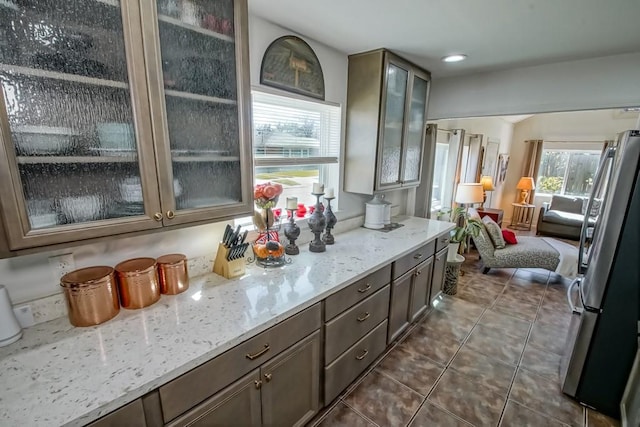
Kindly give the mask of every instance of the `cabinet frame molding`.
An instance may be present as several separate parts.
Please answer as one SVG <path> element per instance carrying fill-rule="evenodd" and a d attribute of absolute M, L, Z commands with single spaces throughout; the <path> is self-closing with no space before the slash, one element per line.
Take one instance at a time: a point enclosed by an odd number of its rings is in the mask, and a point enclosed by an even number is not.
<path fill-rule="evenodd" d="M 121 1 L 120 5 L 122 20 L 124 44 L 129 84 L 129 95 L 136 138 L 140 176 L 144 197 L 144 215 L 92 221 L 37 230 L 31 230 L 15 152 L 11 152 L 13 146 L 4 94 L 0 92 L 0 138 L 3 142 L 0 152 L 0 165 L 7 165 L 0 169 L 0 198 L 5 226 L 5 234 L 10 249 L 17 250 L 39 246 L 45 246 L 130 232 L 160 228 L 162 224 L 154 219 L 153 215 L 160 211 L 160 199 L 157 184 L 156 169 L 154 165 L 154 151 L 147 93 L 147 84 L 144 68 L 143 48 L 141 43 L 140 20 L 140 9 L 137 1 Z"/>

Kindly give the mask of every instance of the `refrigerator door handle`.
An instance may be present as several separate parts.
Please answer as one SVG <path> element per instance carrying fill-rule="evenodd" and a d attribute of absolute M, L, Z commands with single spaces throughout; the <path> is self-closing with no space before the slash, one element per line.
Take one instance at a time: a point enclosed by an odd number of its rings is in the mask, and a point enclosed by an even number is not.
<path fill-rule="evenodd" d="M 580 282 L 581 284 L 582 277 L 576 277 L 570 285 L 567 290 L 567 300 L 572 312 L 572 314 L 578 314 L 578 315 L 582 313 L 582 308 L 578 307 L 577 307 L 573 304 L 573 300 L 572 296 L 573 290 L 576 286 L 580 287 Z"/>
<path fill-rule="evenodd" d="M 579 272 L 583 267 L 583 263 L 585 240 L 586 239 L 590 215 L 597 189 L 604 175 L 605 167 L 606 163 L 615 155 L 616 147 L 609 147 L 602 158 L 598 167 L 595 179 L 594 180 L 591 193 L 588 200 L 581 229 L 578 256 L 578 266 Z"/>

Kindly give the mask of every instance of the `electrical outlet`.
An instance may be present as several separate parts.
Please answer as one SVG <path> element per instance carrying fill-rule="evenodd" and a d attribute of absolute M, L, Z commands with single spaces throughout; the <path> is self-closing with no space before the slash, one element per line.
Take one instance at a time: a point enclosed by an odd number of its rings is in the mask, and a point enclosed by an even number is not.
<path fill-rule="evenodd" d="M 52 270 L 56 282 L 60 280 L 61 277 L 70 272 L 76 269 L 75 265 L 75 261 L 72 253 L 67 253 L 69 254 L 65 254 L 54 256 L 49 257 L 49 264 Z"/>
<path fill-rule="evenodd" d="M 23 306 L 14 307 L 13 310 L 17 319 L 19 323 L 22 328 L 27 328 L 35 324 L 34 317 L 30 305 L 21 305 Z"/>

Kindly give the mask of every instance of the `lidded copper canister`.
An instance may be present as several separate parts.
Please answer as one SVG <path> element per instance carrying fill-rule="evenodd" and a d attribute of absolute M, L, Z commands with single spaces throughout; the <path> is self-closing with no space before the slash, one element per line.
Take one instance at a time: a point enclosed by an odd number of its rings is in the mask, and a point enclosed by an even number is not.
<path fill-rule="evenodd" d="M 60 285 L 64 291 L 70 323 L 75 326 L 93 326 L 107 321 L 116 316 L 120 308 L 116 280 L 113 267 L 105 266 L 97 266 L 79 269 L 65 274 L 61 279 Z"/>
<path fill-rule="evenodd" d="M 156 259 L 158 269 L 158 273 L 161 293 L 173 295 L 180 293 L 188 289 L 189 285 L 189 281 L 187 263 L 187 259 L 185 255 L 181 254 L 167 254 Z"/>
<path fill-rule="evenodd" d="M 118 281 L 121 306 L 128 309 L 136 309 L 146 307 L 158 301 L 160 297 L 160 287 L 156 267 L 156 260 L 153 258 L 134 258 L 122 262 L 116 265 L 115 269 Z"/>

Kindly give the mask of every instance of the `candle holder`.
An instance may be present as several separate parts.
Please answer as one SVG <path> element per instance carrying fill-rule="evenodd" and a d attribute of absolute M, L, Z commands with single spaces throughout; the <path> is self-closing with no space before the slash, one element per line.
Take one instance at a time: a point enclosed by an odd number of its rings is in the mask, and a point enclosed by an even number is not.
<path fill-rule="evenodd" d="M 326 246 L 320 237 L 326 226 L 326 220 L 321 209 L 320 197 L 325 193 L 312 193 L 317 199 L 314 212 L 307 221 L 310 228 L 315 237 L 313 241 L 310 242 L 309 246 L 310 252 L 322 252 L 326 251 Z"/>
<path fill-rule="evenodd" d="M 295 243 L 296 239 L 300 236 L 301 231 L 299 227 L 295 222 L 294 212 L 295 213 L 297 209 L 286 209 L 289 213 L 289 222 L 285 226 L 284 233 L 289 242 L 285 247 L 285 253 L 289 255 L 299 255 L 299 247 Z"/>
<path fill-rule="evenodd" d="M 331 233 L 331 231 L 334 227 L 337 222 L 337 219 L 331 208 L 331 201 L 336 197 L 325 197 L 327 204 L 324 215 L 326 222 L 326 233 L 323 235 L 322 240 L 325 244 L 330 245 L 334 244 L 335 242 L 334 236 Z"/>

